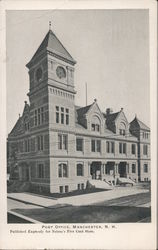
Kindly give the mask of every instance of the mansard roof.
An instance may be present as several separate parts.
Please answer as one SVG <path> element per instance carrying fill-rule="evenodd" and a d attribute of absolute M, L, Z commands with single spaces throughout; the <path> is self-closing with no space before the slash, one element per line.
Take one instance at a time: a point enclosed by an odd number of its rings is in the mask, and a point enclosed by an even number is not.
<path fill-rule="evenodd" d="M 136 116 L 130 124 L 131 126 L 139 129 L 146 130 L 150 131 L 150 128 L 141 121 L 140 121 Z"/>
<path fill-rule="evenodd" d="M 77 63 L 76 62 L 69 53 L 56 36 L 53 32 L 52 30 L 49 30 L 42 42 L 38 48 L 34 55 L 30 61 L 26 66 L 29 67 L 29 64 L 44 51 L 46 51 L 46 50 L 51 52 L 62 59 L 66 59 L 67 60 L 73 64 Z"/>

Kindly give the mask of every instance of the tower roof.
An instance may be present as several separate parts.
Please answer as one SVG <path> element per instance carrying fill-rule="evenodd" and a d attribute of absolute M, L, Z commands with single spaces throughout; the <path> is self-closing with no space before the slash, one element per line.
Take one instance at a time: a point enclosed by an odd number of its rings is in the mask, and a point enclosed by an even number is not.
<path fill-rule="evenodd" d="M 150 128 L 141 121 L 140 121 L 136 116 L 130 124 L 131 125 L 138 127 L 140 129 L 146 130 L 150 131 Z"/>
<path fill-rule="evenodd" d="M 36 58 L 44 51 L 49 51 L 53 53 L 53 54 L 57 56 L 61 59 L 64 59 L 69 62 L 73 64 L 77 63 L 76 62 L 65 48 L 53 32 L 52 30 L 49 30 L 42 42 L 35 53 L 30 61 L 26 66 L 29 67 L 30 63 Z"/>

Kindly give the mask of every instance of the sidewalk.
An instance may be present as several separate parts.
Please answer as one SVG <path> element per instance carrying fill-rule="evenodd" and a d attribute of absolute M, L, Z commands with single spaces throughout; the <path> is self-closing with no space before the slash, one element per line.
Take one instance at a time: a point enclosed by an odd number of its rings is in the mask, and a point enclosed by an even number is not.
<path fill-rule="evenodd" d="M 45 207 L 49 207 L 61 204 L 77 206 L 88 205 L 96 203 L 113 199 L 131 195 L 148 192 L 148 190 L 143 189 L 139 189 L 136 187 L 118 187 L 114 189 L 113 190 L 100 192 L 87 194 L 75 196 L 67 197 L 60 198 L 56 200 L 31 194 L 23 193 L 8 193 L 7 197 L 15 200 L 24 202 L 30 204 Z"/>
<path fill-rule="evenodd" d="M 17 201 L 21 201 L 26 203 L 39 206 L 46 207 L 52 206 L 57 204 L 57 200 L 55 200 L 48 198 L 43 197 L 31 194 L 23 193 L 9 193 L 8 192 L 7 197 L 13 199 Z"/>

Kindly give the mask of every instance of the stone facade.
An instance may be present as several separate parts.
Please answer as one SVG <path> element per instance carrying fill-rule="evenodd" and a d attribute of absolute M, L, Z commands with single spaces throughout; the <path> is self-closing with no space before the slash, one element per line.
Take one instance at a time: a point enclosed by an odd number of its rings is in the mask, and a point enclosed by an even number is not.
<path fill-rule="evenodd" d="M 8 137 L 8 161 L 11 178 L 30 182 L 33 188 L 54 193 L 62 193 L 72 191 L 78 189 L 85 189 L 89 179 L 99 179 L 112 182 L 117 185 L 117 180 L 121 177 L 130 178 L 135 181 L 150 181 L 150 129 L 136 117 L 129 124 L 122 108 L 119 112 L 114 113 L 108 108 L 106 112 L 102 112 L 99 107 L 96 100 L 90 105 L 83 107 L 79 107 L 75 105 L 74 71 L 76 62 L 67 51 L 52 31 L 50 29 L 45 38 L 29 63 L 26 65 L 29 70 L 30 83 L 29 94 L 29 104 L 25 102 L 23 114 L 18 120 Z"/>

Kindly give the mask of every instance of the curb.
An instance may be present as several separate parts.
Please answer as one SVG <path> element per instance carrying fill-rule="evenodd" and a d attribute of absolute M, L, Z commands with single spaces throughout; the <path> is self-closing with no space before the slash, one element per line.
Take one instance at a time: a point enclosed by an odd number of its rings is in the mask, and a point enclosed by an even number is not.
<path fill-rule="evenodd" d="M 16 212 L 10 211 L 8 211 L 8 213 L 16 216 L 23 219 L 28 221 L 34 224 L 40 223 L 41 225 L 42 222 L 32 219 L 26 216 L 20 214 Z"/>

